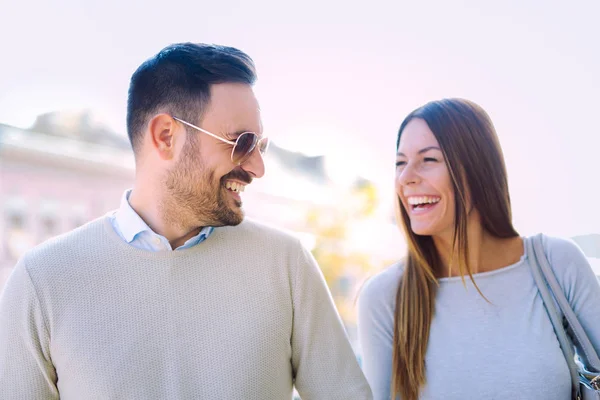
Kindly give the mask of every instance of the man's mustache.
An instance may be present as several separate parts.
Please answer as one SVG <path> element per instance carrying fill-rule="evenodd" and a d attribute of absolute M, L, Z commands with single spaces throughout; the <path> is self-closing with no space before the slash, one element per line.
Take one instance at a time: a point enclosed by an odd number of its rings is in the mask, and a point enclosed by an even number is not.
<path fill-rule="evenodd" d="M 240 169 L 241 170 L 234 170 L 227 174 L 222 177 L 221 180 L 223 182 L 226 180 L 236 180 L 249 184 L 252 182 L 252 178 L 249 173 L 245 171 Z"/>

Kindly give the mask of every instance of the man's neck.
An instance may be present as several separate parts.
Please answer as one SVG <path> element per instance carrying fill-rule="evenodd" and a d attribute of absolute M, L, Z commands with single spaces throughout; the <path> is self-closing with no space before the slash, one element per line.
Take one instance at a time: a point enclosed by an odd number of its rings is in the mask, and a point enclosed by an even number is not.
<path fill-rule="evenodd" d="M 166 238 L 173 249 L 183 245 L 186 241 L 195 236 L 199 233 L 202 227 L 193 227 L 187 226 L 181 222 L 181 215 L 173 215 L 162 207 L 163 201 L 163 197 L 155 191 L 149 191 L 137 185 L 132 191 L 129 197 L 129 203 L 132 208 L 152 230 L 154 232 Z"/>

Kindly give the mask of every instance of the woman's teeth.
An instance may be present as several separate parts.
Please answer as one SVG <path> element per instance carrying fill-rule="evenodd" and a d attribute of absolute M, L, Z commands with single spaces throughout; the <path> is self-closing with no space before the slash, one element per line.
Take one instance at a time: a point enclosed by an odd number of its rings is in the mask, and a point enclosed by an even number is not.
<path fill-rule="evenodd" d="M 430 196 L 413 196 L 415 197 L 410 197 L 407 199 L 409 204 L 413 206 L 417 206 L 425 204 L 434 204 L 440 201 L 441 199 L 440 197 Z"/>

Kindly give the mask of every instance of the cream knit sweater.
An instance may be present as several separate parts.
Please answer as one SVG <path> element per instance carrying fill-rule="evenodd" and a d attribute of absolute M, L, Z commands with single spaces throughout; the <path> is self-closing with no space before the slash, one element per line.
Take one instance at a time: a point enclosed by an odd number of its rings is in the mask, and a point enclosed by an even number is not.
<path fill-rule="evenodd" d="M 53 399 L 72 400 L 103 399 L 290 399 L 294 383 L 302 399 L 371 399 L 371 391 L 358 365 L 322 275 L 312 256 L 292 236 L 248 220 L 236 227 L 217 228 L 206 241 L 189 249 L 165 252 L 151 252 L 131 247 L 118 237 L 106 216 L 36 247 L 20 260 L 8 281 L 0 302 L 0 399 Z"/>

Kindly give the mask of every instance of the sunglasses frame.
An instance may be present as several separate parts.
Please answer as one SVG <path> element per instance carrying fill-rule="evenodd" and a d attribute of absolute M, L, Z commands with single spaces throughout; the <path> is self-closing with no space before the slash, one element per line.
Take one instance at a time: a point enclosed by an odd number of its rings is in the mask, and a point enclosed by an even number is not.
<path fill-rule="evenodd" d="M 254 151 L 254 150 L 258 148 L 260 149 L 260 145 L 263 140 L 269 140 L 265 137 L 260 137 L 254 132 L 247 131 L 242 133 L 237 137 L 236 141 L 231 141 L 221 137 L 206 130 L 195 125 L 185 121 L 177 117 L 172 116 L 173 119 L 185 125 L 197 130 L 221 141 L 228 144 L 232 145 L 233 147 L 230 158 L 233 164 L 240 165 L 248 159 Z M 238 144 L 239 139 L 245 134 L 249 134 L 254 135 L 257 139 L 254 147 L 243 156 L 240 161 L 236 163 L 234 160 L 234 156 L 235 150 Z M 259 151 L 262 156 L 265 153 L 267 148 L 261 152 Z"/>

